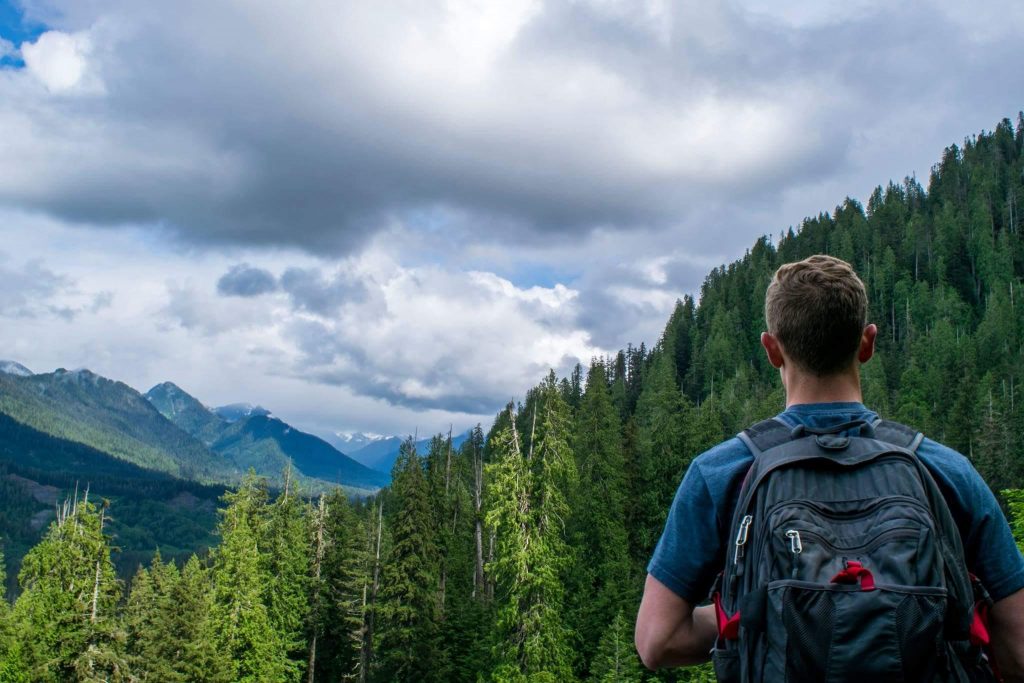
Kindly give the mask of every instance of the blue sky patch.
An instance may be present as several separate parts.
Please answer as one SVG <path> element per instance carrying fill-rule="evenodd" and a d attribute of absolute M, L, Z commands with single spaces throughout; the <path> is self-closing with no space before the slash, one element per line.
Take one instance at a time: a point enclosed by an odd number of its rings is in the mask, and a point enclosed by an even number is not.
<path fill-rule="evenodd" d="M 46 25 L 37 22 L 27 21 L 24 14 L 24 10 L 20 3 L 9 0 L 0 0 L 0 38 L 10 42 L 18 49 L 24 41 L 33 42 L 47 29 Z M 2 55 L 0 59 L 0 67 L 23 68 L 24 62 L 20 56 Z"/>

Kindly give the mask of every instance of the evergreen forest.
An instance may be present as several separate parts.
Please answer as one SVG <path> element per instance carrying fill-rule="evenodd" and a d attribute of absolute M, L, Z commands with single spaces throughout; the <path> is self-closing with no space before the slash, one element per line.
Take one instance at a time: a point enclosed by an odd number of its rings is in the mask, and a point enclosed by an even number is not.
<path fill-rule="evenodd" d="M 853 198 L 776 236 L 758 239 L 741 259 L 709 272 L 698 297 L 684 296 L 677 304 L 656 344 L 628 347 L 559 378 L 554 371 L 456 448 L 449 435 L 435 435 L 425 456 L 408 440 L 393 468 L 391 485 L 372 497 L 351 497 L 341 490 L 311 497 L 287 471 L 277 487 L 252 473 L 220 499 L 217 535 L 209 551 L 184 560 L 156 558 L 126 582 L 117 577 L 109 525 L 117 506 L 84 491 L 69 492 L 43 539 L 27 553 L 18 571 L 16 599 L 0 601 L 0 681 L 421 682 L 712 681 L 707 667 L 654 673 L 644 670 L 633 648 L 633 626 L 648 559 L 659 537 L 674 493 L 691 459 L 720 440 L 783 409 L 782 387 L 759 346 L 765 288 L 778 265 L 821 252 L 851 261 L 868 287 L 871 320 L 880 326 L 877 356 L 862 369 L 866 405 L 891 418 L 911 425 L 967 454 L 1003 503 L 1019 540 L 1024 544 L 1024 399 L 1020 381 L 1024 360 L 1024 114 L 946 149 L 924 186 L 915 177 L 876 188 L 864 205 Z"/>

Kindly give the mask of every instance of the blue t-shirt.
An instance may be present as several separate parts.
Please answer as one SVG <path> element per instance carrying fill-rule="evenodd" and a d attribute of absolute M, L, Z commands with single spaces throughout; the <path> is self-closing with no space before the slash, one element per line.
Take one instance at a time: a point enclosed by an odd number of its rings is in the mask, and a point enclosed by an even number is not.
<path fill-rule="evenodd" d="M 688 469 L 672 503 L 664 530 L 648 566 L 648 573 L 694 606 L 706 599 L 716 576 L 724 568 L 731 516 L 743 478 L 753 461 L 752 453 L 740 439 L 733 437 L 697 457 Z M 949 506 L 962 538 L 969 570 L 981 579 L 994 600 L 1000 600 L 1024 588 L 1024 559 L 1016 545 L 1007 522 L 993 494 L 966 457 L 948 447 L 926 438 L 918 449 L 917 454 L 936 480 Z M 790 426 L 827 427 L 858 419 L 873 420 L 878 416 L 858 402 L 793 405 L 778 416 Z"/>

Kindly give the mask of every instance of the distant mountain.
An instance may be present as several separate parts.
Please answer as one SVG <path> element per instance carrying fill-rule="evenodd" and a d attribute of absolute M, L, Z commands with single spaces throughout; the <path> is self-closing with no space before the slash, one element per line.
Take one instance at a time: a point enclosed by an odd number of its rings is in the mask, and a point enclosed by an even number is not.
<path fill-rule="evenodd" d="M 171 382 L 165 382 L 150 389 L 144 396 L 163 416 L 208 446 L 219 438 L 225 425 L 225 421 L 189 394 Z"/>
<path fill-rule="evenodd" d="M 16 588 L 17 569 L 22 556 L 34 544 L 54 517 L 54 504 L 70 496 L 76 488 L 84 492 L 88 487 L 91 499 L 110 498 L 114 503 L 108 531 L 121 551 L 113 557 L 122 576 L 130 575 L 141 562 L 148 561 L 157 546 L 165 559 L 185 560 L 190 554 L 215 544 L 216 507 L 224 491 L 224 486 L 208 486 L 143 467 L 79 442 L 54 436 L 0 414 L 0 532 L 8 565 L 8 590 Z"/>
<path fill-rule="evenodd" d="M 345 455 L 320 438 L 293 428 L 279 419 L 265 415 L 257 414 L 230 424 L 219 439 L 212 445 L 213 449 L 239 463 L 254 463 L 257 469 L 291 461 L 299 472 L 309 477 L 367 488 L 386 486 L 390 481 L 389 474 L 373 470 Z"/>
<path fill-rule="evenodd" d="M 14 361 L 8 360 L 0 360 L 0 373 L 23 377 L 32 375 L 33 373 L 23 365 Z"/>
<path fill-rule="evenodd" d="M 88 446 L 141 467 L 166 473 L 183 478 L 208 483 L 237 481 L 242 473 L 230 462 L 214 454 L 201 442 L 169 421 L 144 397 L 126 384 L 101 377 L 86 369 L 71 371 L 60 369 L 52 373 L 23 376 L 0 373 L 0 412 L 20 423 L 49 435 Z"/>
<path fill-rule="evenodd" d="M 271 412 L 265 408 L 247 403 L 236 403 L 214 408 L 213 411 L 216 415 L 228 422 L 235 422 L 253 416 L 270 416 Z"/>
<path fill-rule="evenodd" d="M 366 466 L 380 472 L 389 474 L 399 454 L 400 447 L 404 439 L 397 436 L 378 438 L 361 449 L 349 453 L 349 457 Z M 416 441 L 417 452 L 421 455 L 426 454 L 429 450 L 431 438 L 427 438 Z M 453 448 L 458 448 L 469 438 L 470 430 L 452 437 Z"/>
<path fill-rule="evenodd" d="M 349 457 L 366 466 L 377 471 L 390 473 L 392 467 L 398 455 L 403 438 L 395 436 L 390 436 L 373 441 L 362 448 L 348 453 Z"/>
<path fill-rule="evenodd" d="M 375 442 L 388 438 L 384 435 L 372 434 L 368 434 L 360 432 L 354 433 L 346 433 L 337 432 L 326 435 L 324 438 L 327 442 L 342 452 L 348 454 L 358 451 Z"/>
<path fill-rule="evenodd" d="M 374 489 L 388 484 L 390 478 L 351 459 L 320 438 L 300 431 L 274 417 L 264 408 L 241 403 L 210 410 L 198 400 L 171 382 L 165 382 L 150 389 L 145 396 L 166 418 L 201 441 L 241 471 L 251 469 L 277 483 L 290 461 L 300 475 L 308 479 L 304 483 L 310 488 L 321 489 L 324 481 L 360 489 Z"/>

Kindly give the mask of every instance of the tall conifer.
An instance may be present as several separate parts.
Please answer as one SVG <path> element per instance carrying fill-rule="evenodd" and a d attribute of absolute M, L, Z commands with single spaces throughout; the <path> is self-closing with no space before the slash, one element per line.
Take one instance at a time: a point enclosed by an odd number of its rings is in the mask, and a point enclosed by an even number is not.
<path fill-rule="evenodd" d="M 438 651 L 437 634 L 438 604 L 438 560 L 426 477 L 412 437 L 402 444 L 400 454 L 393 468 L 392 489 L 396 507 L 391 530 L 392 545 L 390 555 L 384 567 L 380 607 L 381 615 L 379 657 L 382 675 L 385 680 L 406 680 L 429 681 L 434 679 Z"/>

